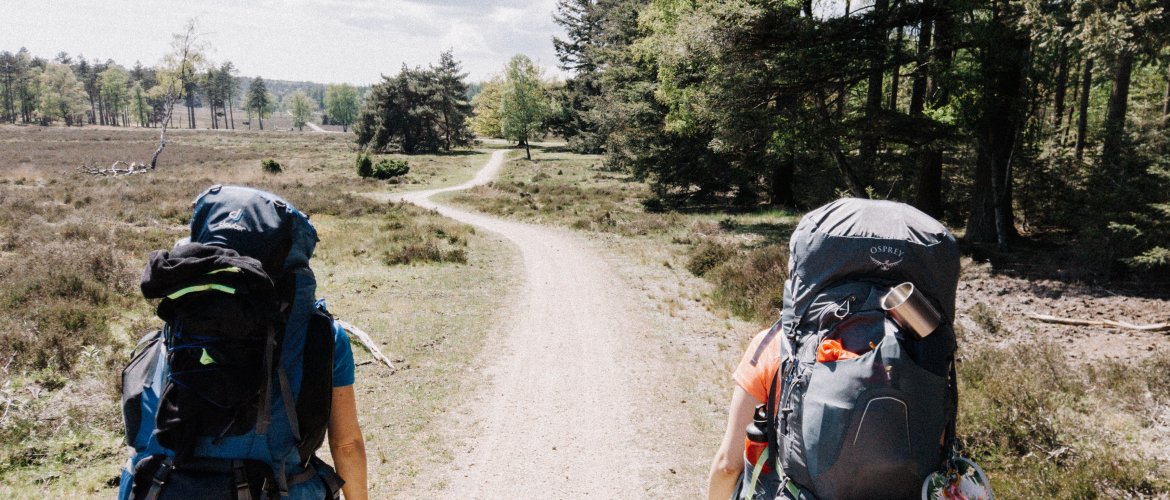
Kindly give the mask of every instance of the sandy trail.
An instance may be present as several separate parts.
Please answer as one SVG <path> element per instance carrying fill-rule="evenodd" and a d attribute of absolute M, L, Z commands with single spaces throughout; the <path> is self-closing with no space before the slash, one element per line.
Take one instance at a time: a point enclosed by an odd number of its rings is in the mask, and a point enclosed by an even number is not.
<path fill-rule="evenodd" d="M 502 235 L 520 247 L 526 281 L 514 304 L 512 320 L 502 328 L 498 358 L 490 360 L 486 373 L 490 380 L 475 405 L 474 416 L 482 424 L 482 435 L 471 440 L 448 472 L 446 492 L 461 499 L 544 498 L 617 498 L 644 494 L 639 473 L 648 462 L 636 442 L 638 432 L 634 404 L 645 404 L 649 388 L 641 387 L 657 372 L 655 360 L 648 359 L 644 323 L 632 309 L 638 309 L 629 290 L 603 260 L 579 238 L 565 231 L 502 220 L 441 205 L 428 200 L 435 193 L 464 189 L 490 181 L 497 175 L 507 151 L 497 151 L 473 180 L 460 186 L 389 196 L 437 211 L 446 216 Z"/>

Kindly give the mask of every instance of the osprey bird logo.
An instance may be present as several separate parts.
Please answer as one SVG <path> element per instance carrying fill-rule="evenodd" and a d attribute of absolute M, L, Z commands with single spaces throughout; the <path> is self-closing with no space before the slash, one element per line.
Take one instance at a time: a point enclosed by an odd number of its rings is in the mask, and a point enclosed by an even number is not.
<path fill-rule="evenodd" d="M 891 270 L 894 266 L 898 265 L 904 259 L 899 259 L 896 261 L 887 260 L 885 261 L 880 261 L 871 256 L 869 257 L 871 261 L 876 265 L 883 271 L 887 271 Z"/>

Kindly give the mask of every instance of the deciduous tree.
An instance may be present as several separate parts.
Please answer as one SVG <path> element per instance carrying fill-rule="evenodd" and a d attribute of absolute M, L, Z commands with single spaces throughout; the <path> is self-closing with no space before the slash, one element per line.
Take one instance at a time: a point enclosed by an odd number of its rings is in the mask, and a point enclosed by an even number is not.
<path fill-rule="evenodd" d="M 529 142 L 544 130 L 544 123 L 551 111 L 549 97 L 542 75 L 541 69 L 526 56 L 519 54 L 514 56 L 505 68 L 505 78 L 500 101 L 500 114 L 501 128 L 505 137 L 516 141 L 521 145 L 525 146 L 527 158 L 531 159 L 530 146 Z"/>
<path fill-rule="evenodd" d="M 287 99 L 287 108 L 293 119 L 293 125 L 299 131 L 303 131 L 303 127 L 312 119 L 312 114 L 316 109 L 316 104 L 303 92 L 298 91 L 290 95 Z"/>
<path fill-rule="evenodd" d="M 84 110 L 86 95 L 83 84 L 77 80 L 72 70 L 64 64 L 58 63 L 51 63 L 45 69 L 39 76 L 39 90 L 37 108 L 43 119 L 47 122 L 63 120 L 67 126 L 77 123 Z"/>
<path fill-rule="evenodd" d="M 472 100 L 473 111 L 472 128 L 475 133 L 485 137 L 498 138 L 504 138 L 501 126 L 500 113 L 500 99 L 504 81 L 501 75 L 495 74 L 487 82 L 483 83 L 480 92 L 475 95 Z"/>
<path fill-rule="evenodd" d="M 349 125 L 353 124 L 357 117 L 360 105 L 357 89 L 349 84 L 342 84 L 338 85 L 330 85 L 327 90 L 325 100 L 326 112 L 332 123 L 343 125 L 343 131 L 347 132 Z"/>

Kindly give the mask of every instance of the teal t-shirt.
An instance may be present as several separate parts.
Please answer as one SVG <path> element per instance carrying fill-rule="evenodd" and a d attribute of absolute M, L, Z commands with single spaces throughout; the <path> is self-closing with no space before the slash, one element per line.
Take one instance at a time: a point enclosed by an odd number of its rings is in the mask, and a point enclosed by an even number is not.
<path fill-rule="evenodd" d="M 348 336 L 342 327 L 335 321 L 333 325 L 335 336 L 335 349 L 333 363 L 333 375 L 332 377 L 333 387 L 343 387 L 353 385 L 355 381 L 355 365 L 352 351 Z"/>

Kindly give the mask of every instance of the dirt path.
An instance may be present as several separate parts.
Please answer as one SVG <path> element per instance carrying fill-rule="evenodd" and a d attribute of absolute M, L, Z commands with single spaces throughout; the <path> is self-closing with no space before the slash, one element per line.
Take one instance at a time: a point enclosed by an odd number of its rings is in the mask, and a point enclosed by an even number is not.
<path fill-rule="evenodd" d="M 631 291 L 619 280 L 608 264 L 577 236 L 565 231 L 501 220 L 440 205 L 428 199 L 436 193 L 467 188 L 490 181 L 498 173 L 507 151 L 498 151 L 472 181 L 455 187 L 390 196 L 427 208 L 436 209 L 443 215 L 505 236 L 520 248 L 525 274 L 525 285 L 513 303 L 512 323 L 504 326 L 485 373 L 491 379 L 474 403 L 473 418 L 478 421 L 482 433 L 468 442 L 469 447 L 456 453 L 456 462 L 448 471 L 446 492 L 461 499 L 542 498 L 614 498 L 643 495 L 648 487 L 642 474 L 644 467 L 656 467 L 655 460 L 636 443 L 642 424 L 639 414 L 654 392 L 649 386 L 663 370 L 644 334 L 647 328 L 640 315 Z"/>

